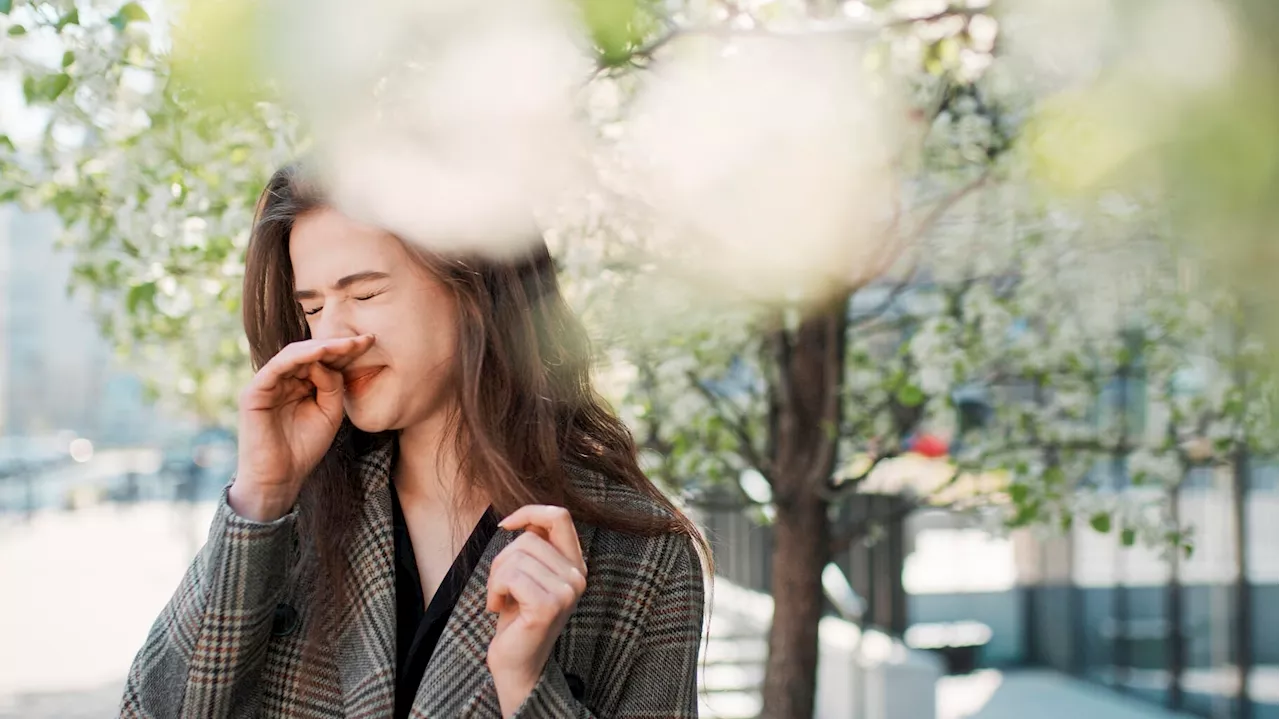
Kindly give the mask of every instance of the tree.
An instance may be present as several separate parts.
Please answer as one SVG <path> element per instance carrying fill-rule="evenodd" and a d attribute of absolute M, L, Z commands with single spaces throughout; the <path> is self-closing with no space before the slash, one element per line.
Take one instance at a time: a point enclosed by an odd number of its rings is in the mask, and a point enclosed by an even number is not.
<path fill-rule="evenodd" d="M 891 2 L 852 3 L 838 22 L 828 6 L 773 3 L 748 11 L 732 3 L 683 8 L 587 0 L 581 4 L 595 53 L 583 92 L 595 132 L 593 189 L 551 216 L 551 230 L 574 300 L 605 341 L 611 359 L 603 379 L 644 446 L 650 470 L 674 489 L 717 482 L 735 489 L 742 471 L 755 470 L 769 482 L 777 539 L 773 572 L 777 604 L 764 691 L 766 716 L 812 715 L 822 571 L 831 555 L 873 528 L 848 509 L 869 487 L 912 492 L 921 502 L 998 507 L 1009 526 L 1090 524 L 1129 543 L 1142 539 L 1185 547 L 1190 538 L 1169 511 L 1166 492 L 1188 462 L 1221 461 L 1248 449 L 1266 451 L 1267 422 L 1274 424 L 1274 381 L 1258 362 L 1247 322 L 1224 356 L 1209 308 L 1237 306 L 1211 289 L 1189 289 L 1163 196 L 1104 185 L 1065 199 L 1039 182 L 1062 158 L 1025 144 L 1026 130 L 1054 127 L 1023 65 L 1004 61 L 998 16 L 963 3 L 914 15 Z M 76 258 L 75 285 L 93 294 L 105 328 L 135 360 L 151 364 L 155 388 L 212 418 L 224 415 L 249 366 L 238 323 L 240 265 L 256 193 L 274 167 L 310 147 L 321 118 L 312 106 L 296 118 L 247 51 L 226 52 L 248 34 L 224 17 L 206 37 L 170 31 L 161 6 L 63 0 L 0 1 L 5 20 L 0 70 L 20 73 L 26 101 L 48 114 L 29 136 L 0 139 L 0 197 L 56 210 L 68 229 L 64 241 Z M 953 458 L 931 477 L 899 477 L 907 486 L 885 487 L 890 471 L 921 431 L 952 436 Z M 1201 392 L 1178 394 L 1191 355 L 1203 356 Z M 1111 492 L 1123 477 L 1158 489 L 1154 494 Z M 224 75 L 208 75 L 209 59 L 240 57 Z M 228 17 L 252 27 L 259 18 L 241 2 Z M 743 158 L 742 148 L 754 151 L 736 173 L 705 172 Z M 657 183 L 637 180 L 655 156 Z M 1164 408 L 1138 423 L 1146 404 Z M 375 80 L 395 74 L 379 65 Z"/>

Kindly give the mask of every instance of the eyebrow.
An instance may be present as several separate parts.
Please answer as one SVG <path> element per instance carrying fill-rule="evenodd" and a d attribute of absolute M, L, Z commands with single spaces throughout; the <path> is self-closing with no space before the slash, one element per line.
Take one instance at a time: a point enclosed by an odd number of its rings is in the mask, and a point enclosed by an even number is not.
<path fill-rule="evenodd" d="M 378 271 L 364 271 L 341 277 L 333 286 L 333 290 L 341 290 L 346 288 L 353 284 L 368 281 L 390 279 L 390 274 Z M 313 299 L 319 296 L 319 291 L 305 289 L 294 292 L 294 298 L 299 301 L 309 299 Z"/>

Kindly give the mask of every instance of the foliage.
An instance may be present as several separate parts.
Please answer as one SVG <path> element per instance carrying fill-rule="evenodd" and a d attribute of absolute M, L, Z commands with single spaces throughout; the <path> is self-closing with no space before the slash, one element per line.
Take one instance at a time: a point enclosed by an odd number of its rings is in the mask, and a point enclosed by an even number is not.
<path fill-rule="evenodd" d="M 1167 242 L 1172 214 L 1162 196 L 1080 179 L 1092 193 L 1063 200 L 1042 179 L 1099 175 L 1052 143 L 1063 107 L 1078 114 L 1099 105 L 1029 83 L 1027 63 L 999 54 L 997 14 L 960 3 L 914 14 L 900 3 L 851 4 L 860 20 L 846 29 L 872 79 L 906 89 L 901 106 L 880 91 L 898 129 L 888 159 L 894 216 L 863 240 L 878 252 L 863 274 L 816 286 L 821 296 L 745 297 L 680 276 L 679 267 L 705 267 L 681 241 L 642 210 L 651 198 L 628 184 L 629 109 L 644 98 L 648 69 L 761 35 L 828 32 L 822 9 L 775 1 L 749 11 L 730 3 L 666 13 L 655 4 L 586 2 L 581 5 L 598 66 L 588 86 L 601 187 L 555 217 L 552 232 L 575 298 L 615 360 L 603 370 L 618 403 L 650 450 L 654 473 L 677 485 L 690 480 L 731 481 L 749 467 L 771 478 L 765 426 L 778 369 L 768 340 L 770 331 L 795 327 L 822 297 L 847 298 L 849 311 L 841 417 L 824 430 L 839 438 L 838 474 L 817 490 L 837 498 L 864 487 L 922 431 L 957 435 L 957 465 L 915 489 L 942 502 L 1006 499 L 1009 524 L 1069 524 L 1082 515 L 1097 529 L 1183 541 L 1159 508 L 1125 505 L 1101 478 L 1101 464 L 1128 465 L 1135 483 L 1174 484 L 1186 463 L 1228 458 L 1237 446 L 1274 451 L 1275 380 L 1246 357 L 1264 356 L 1247 321 L 1229 343 L 1219 342 L 1221 307 L 1242 312 L 1239 301 L 1187 280 L 1186 262 Z M 0 70 L 21 79 L 29 131 L 0 137 L 0 198 L 55 210 L 67 229 L 63 242 L 75 256 L 74 286 L 93 295 L 104 329 L 153 382 L 154 389 L 208 416 L 225 418 L 248 366 L 238 313 L 241 261 L 256 195 L 270 170 L 309 147 L 300 122 L 243 61 L 217 77 L 202 73 L 212 55 L 234 47 L 254 16 L 243 7 L 200 37 L 191 21 L 170 33 L 168 6 L 103 1 L 19 0 L 0 5 Z M 984 396 L 993 413 L 981 427 L 956 426 L 967 397 Z M 1109 93 L 1106 77 L 1095 86 L 1074 77 L 1068 91 Z M 1213 451 L 1186 452 L 1203 434 Z M 1188 372 L 1198 377 L 1199 391 L 1186 392 Z M 1120 420 L 1153 407 L 1145 422 Z M 192 16 L 204 23 L 209 7 L 197 5 Z"/>

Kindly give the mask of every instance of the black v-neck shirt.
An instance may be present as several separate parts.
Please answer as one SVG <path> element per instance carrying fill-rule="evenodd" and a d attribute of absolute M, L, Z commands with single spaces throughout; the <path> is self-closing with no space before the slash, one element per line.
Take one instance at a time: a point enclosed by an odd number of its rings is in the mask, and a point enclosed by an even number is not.
<path fill-rule="evenodd" d="M 484 513 L 427 606 L 410 536 L 395 486 L 391 484 L 395 561 L 397 661 L 396 666 L 395 717 L 401 719 L 408 717 L 424 673 L 450 615 L 488 544 L 498 529 L 498 519 L 491 508 Z"/>

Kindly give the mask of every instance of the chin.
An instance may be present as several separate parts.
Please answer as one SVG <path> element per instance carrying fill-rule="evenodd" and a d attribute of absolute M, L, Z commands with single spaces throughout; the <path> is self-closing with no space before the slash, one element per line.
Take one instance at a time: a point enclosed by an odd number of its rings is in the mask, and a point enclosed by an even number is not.
<path fill-rule="evenodd" d="M 375 411 L 372 407 L 368 407 L 364 401 L 358 404 L 349 403 L 346 409 L 347 418 L 354 427 L 366 433 L 377 434 L 394 428 L 393 423 L 386 412 Z"/>

